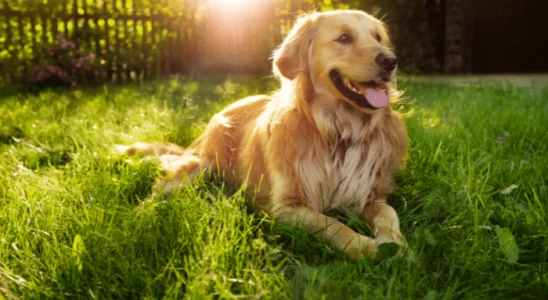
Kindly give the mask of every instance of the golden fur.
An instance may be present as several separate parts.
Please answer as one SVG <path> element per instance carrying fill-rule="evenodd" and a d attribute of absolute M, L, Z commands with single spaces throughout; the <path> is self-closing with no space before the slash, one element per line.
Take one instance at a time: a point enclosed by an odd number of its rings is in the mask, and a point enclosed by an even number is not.
<path fill-rule="evenodd" d="M 377 80 L 380 72 L 374 58 L 380 53 L 392 54 L 387 33 L 382 23 L 364 12 L 347 10 L 304 15 L 298 19 L 294 27 L 274 55 L 274 72 L 282 81 L 281 90 L 270 96 L 254 96 L 236 102 L 213 117 L 203 134 L 185 150 L 174 145 L 137 143 L 129 147 L 119 146 L 117 150 L 130 154 L 158 155 L 169 175 L 159 181 L 155 188 L 166 195 L 203 170 L 217 171 L 219 167 L 228 181 L 241 185 L 246 184 L 258 210 L 263 211 L 283 222 L 303 227 L 312 233 L 319 235 L 355 259 L 375 255 L 378 243 L 395 242 L 403 246 L 406 242 L 400 232 L 398 218 L 393 208 L 386 203 L 391 177 L 405 159 L 407 150 L 407 135 L 405 127 L 398 115 L 389 106 L 377 109 L 359 107 L 340 93 L 329 78 L 329 71 L 335 68 L 350 79 L 358 81 Z M 373 227 L 375 239 L 358 234 L 340 222 L 323 214 L 327 210 L 336 208 L 342 205 L 353 207 Z M 350 34 L 353 42 L 346 44 L 335 42 L 342 33 Z M 388 81 L 383 86 L 393 102 L 395 92 Z"/>

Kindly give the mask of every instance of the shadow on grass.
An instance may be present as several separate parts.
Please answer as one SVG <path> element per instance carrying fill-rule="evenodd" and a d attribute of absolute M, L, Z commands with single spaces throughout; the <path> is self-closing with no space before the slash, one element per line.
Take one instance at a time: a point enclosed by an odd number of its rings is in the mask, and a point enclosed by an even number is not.
<path fill-rule="evenodd" d="M 54 167 L 60 167 L 65 165 L 72 160 L 72 151 L 64 149 L 47 149 L 40 152 L 31 153 L 27 155 L 23 155 L 21 159 L 23 160 L 25 167 L 26 167 L 32 170 L 36 170 L 40 168 L 45 166 Z"/>
<path fill-rule="evenodd" d="M 7 144 L 9 145 L 14 143 L 19 139 L 20 139 L 26 136 L 25 135 L 24 130 L 17 126 L 11 125 L 9 125 L 5 126 L 5 125 L 0 128 L 0 144 Z"/>

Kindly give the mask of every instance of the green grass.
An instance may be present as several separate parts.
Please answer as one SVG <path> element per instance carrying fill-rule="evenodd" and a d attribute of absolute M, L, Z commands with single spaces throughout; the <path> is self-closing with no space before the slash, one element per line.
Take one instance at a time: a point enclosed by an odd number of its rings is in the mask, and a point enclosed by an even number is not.
<path fill-rule="evenodd" d="M 153 82 L 141 85 L 115 86 L 69 91 L 44 91 L 36 94 L 16 93 L 7 89 L 0 91 L 0 299 L 69 298 L 143 298 L 234 299 L 238 298 L 339 299 L 545 299 L 548 294 L 548 93 L 498 87 L 455 87 L 408 81 L 400 82 L 399 87 L 405 90 L 408 101 L 397 108 L 405 112 L 411 140 L 410 157 L 407 168 L 397 175 L 395 193 L 389 198 L 401 216 L 402 229 L 416 255 L 415 261 L 403 259 L 382 259 L 353 262 L 318 238 L 249 212 L 243 192 L 216 179 L 211 182 L 199 178 L 194 185 L 167 199 L 150 199 L 151 185 L 160 172 L 158 166 L 111 155 L 110 148 L 113 144 L 140 141 L 169 141 L 186 145 L 199 135 L 211 115 L 227 104 L 244 96 L 273 90 L 275 81 L 256 78 L 236 78 L 229 80 L 202 78 Z M 338 215 L 361 233 L 368 233 L 367 226 L 353 214 L 342 213 Z"/>

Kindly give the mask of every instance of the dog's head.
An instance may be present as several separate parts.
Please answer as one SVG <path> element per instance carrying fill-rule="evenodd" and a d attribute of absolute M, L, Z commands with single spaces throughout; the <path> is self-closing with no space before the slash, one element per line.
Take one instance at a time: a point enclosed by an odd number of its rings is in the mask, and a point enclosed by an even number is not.
<path fill-rule="evenodd" d="M 274 72 L 292 81 L 300 75 L 306 75 L 311 82 L 315 93 L 332 96 L 329 99 L 341 99 L 366 113 L 389 105 L 390 84 L 396 71 L 397 63 L 397 58 L 390 48 L 390 39 L 382 22 L 372 16 L 360 11 L 345 10 L 320 13 L 315 13 L 301 16 L 278 50 L 274 54 Z"/>

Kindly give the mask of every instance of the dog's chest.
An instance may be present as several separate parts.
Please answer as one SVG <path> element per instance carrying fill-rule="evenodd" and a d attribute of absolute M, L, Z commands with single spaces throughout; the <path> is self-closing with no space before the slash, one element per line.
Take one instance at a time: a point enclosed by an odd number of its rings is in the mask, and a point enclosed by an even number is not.
<path fill-rule="evenodd" d="M 374 188 L 380 179 L 378 175 L 385 164 L 380 144 L 373 141 L 368 145 L 361 143 L 341 143 L 333 152 L 326 146 L 314 148 L 301 158 L 297 166 L 303 192 L 309 207 L 317 211 L 322 211 L 338 207 L 342 205 L 355 207 L 360 211 L 375 198 Z"/>

